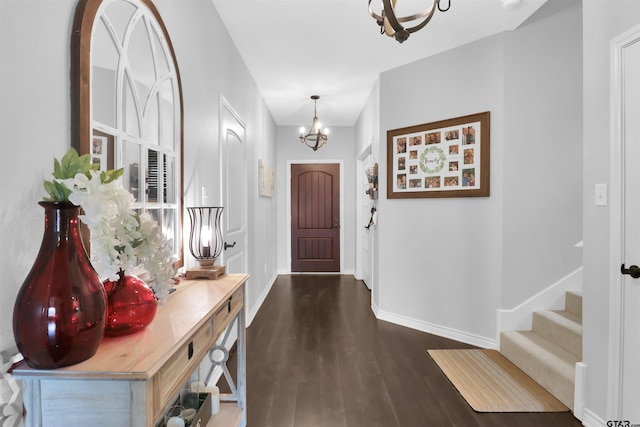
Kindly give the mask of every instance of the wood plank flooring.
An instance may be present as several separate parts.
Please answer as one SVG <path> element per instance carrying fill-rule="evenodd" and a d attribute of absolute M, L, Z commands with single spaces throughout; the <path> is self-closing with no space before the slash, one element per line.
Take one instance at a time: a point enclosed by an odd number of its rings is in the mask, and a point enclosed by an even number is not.
<path fill-rule="evenodd" d="M 332 427 L 513 426 L 582 426 L 571 413 L 475 413 L 427 354 L 428 349 L 455 348 L 474 348 L 468 345 L 375 319 L 370 307 L 371 292 L 352 276 L 328 275 L 279 276 L 247 332 L 247 399 L 249 427 Z"/>

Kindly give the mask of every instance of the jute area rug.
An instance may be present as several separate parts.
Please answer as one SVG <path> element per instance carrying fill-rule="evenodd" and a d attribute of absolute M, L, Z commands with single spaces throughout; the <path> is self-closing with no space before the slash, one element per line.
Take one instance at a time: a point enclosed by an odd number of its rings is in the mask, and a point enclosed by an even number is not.
<path fill-rule="evenodd" d="M 468 349 L 464 350 L 428 350 L 429 354 L 460 393 L 475 411 L 480 412 L 567 412 L 568 408 L 496 350 L 478 349 Z"/>

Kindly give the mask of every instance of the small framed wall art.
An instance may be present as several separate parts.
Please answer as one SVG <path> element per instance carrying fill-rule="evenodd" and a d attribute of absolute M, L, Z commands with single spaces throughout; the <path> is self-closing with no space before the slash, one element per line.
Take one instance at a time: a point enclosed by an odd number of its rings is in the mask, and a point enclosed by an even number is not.
<path fill-rule="evenodd" d="M 490 111 L 476 114 L 387 131 L 387 198 L 474 197 L 488 197 L 490 193 Z"/>

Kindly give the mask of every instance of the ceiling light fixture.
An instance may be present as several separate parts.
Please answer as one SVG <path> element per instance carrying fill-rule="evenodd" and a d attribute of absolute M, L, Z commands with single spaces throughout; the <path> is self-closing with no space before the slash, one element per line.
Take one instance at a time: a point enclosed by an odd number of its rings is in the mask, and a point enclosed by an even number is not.
<path fill-rule="evenodd" d="M 396 17 L 396 4 L 397 0 L 382 0 L 382 9 L 380 14 L 375 13 L 371 6 L 373 0 L 369 0 L 368 5 L 369 14 L 373 17 L 381 28 L 381 33 L 394 38 L 400 43 L 404 42 L 408 38 L 410 34 L 419 30 L 425 26 L 430 21 L 434 14 L 436 9 L 442 12 L 448 11 L 451 5 L 451 0 L 448 0 L 448 6 L 444 10 L 440 5 L 441 0 L 432 0 L 432 5 L 424 11 L 404 17 Z M 403 27 L 402 23 L 421 20 L 417 25 L 407 28 Z"/>
<path fill-rule="evenodd" d="M 329 131 L 326 127 L 323 134 L 321 130 L 321 124 L 318 120 L 316 110 L 317 100 L 321 97 L 317 95 L 312 95 L 311 98 L 314 102 L 314 115 L 313 119 L 312 124 L 308 132 L 305 135 L 305 128 L 303 127 L 300 128 L 300 141 L 305 144 L 314 151 L 316 151 L 324 145 L 328 141 L 327 135 Z"/>

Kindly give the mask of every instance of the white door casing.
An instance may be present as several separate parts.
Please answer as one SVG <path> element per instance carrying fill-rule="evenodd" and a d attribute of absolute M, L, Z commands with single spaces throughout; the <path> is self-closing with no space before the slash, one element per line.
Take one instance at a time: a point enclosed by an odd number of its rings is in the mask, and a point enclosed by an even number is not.
<path fill-rule="evenodd" d="M 640 300 L 640 280 L 620 272 L 623 263 L 627 269 L 632 265 L 640 265 L 640 167 L 640 102 L 640 25 L 611 41 L 612 106 L 611 127 L 611 218 L 610 230 L 611 248 L 610 269 L 611 273 L 610 308 L 610 374 L 608 411 L 607 418 L 611 420 L 627 420 L 633 423 L 640 423 L 640 407 L 637 403 L 640 398 L 640 365 L 637 361 L 640 350 L 640 312 L 638 304 Z"/>

